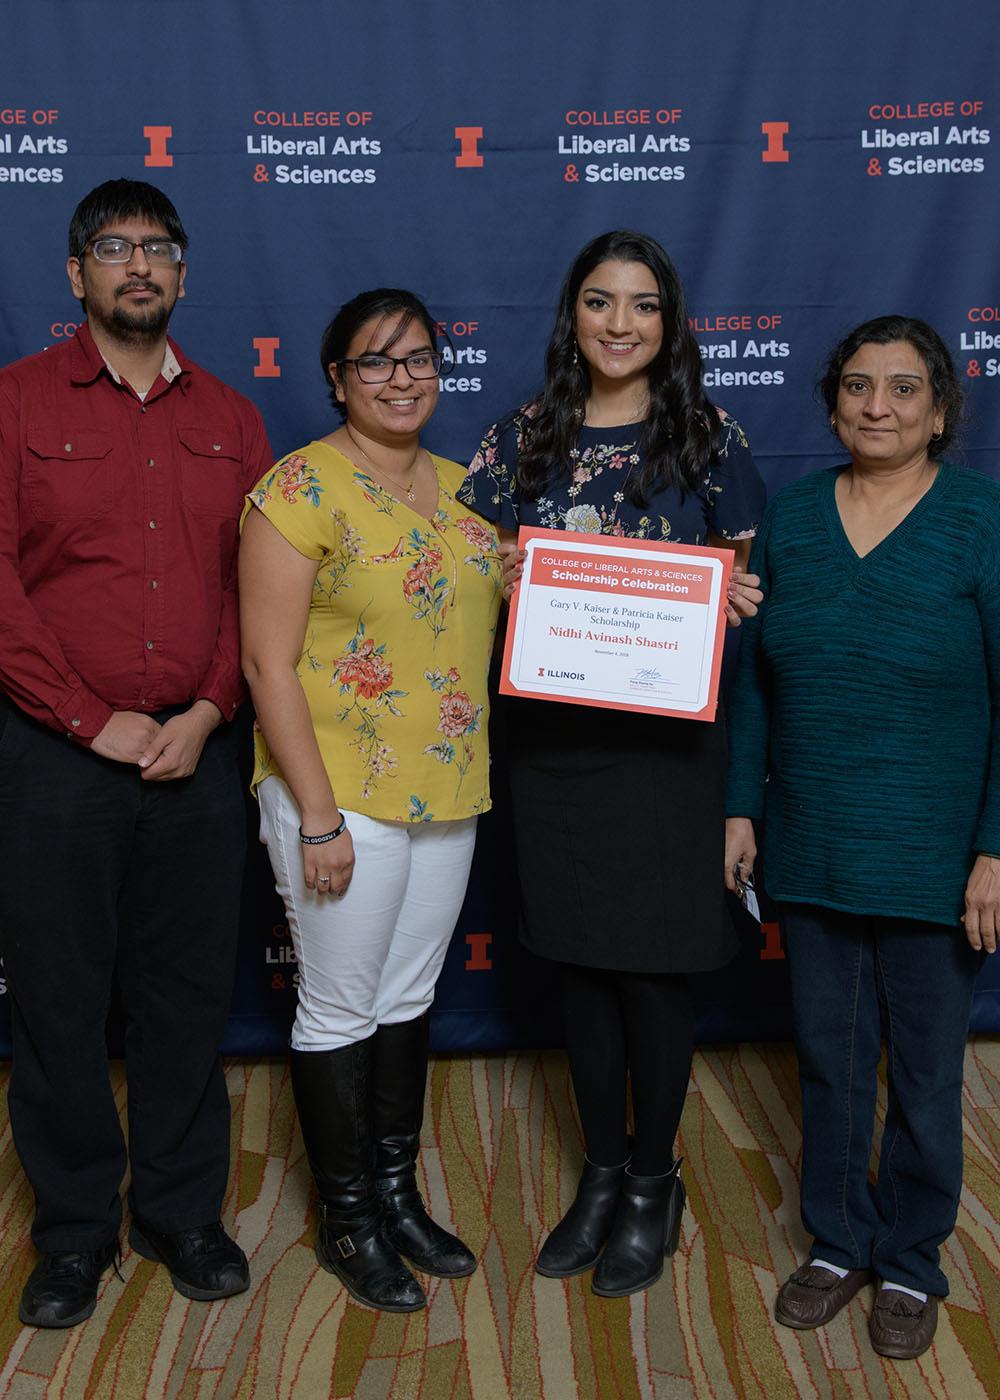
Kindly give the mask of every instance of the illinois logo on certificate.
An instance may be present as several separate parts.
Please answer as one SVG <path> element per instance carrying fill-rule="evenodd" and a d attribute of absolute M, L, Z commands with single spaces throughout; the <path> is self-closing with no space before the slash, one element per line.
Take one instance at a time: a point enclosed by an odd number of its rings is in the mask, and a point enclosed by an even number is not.
<path fill-rule="evenodd" d="M 518 546 L 526 551 L 523 573 L 512 600 L 500 682 L 502 693 L 586 705 L 665 714 L 710 722 L 715 719 L 720 668 L 726 624 L 724 607 L 735 554 L 730 550 L 521 527 Z"/>

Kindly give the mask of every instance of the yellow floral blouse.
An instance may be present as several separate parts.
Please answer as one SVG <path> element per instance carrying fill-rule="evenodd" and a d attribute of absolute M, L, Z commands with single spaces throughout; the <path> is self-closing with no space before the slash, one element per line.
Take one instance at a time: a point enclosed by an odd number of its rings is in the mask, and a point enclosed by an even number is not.
<path fill-rule="evenodd" d="M 332 446 L 316 441 L 282 459 L 248 496 L 246 510 L 256 506 L 297 551 L 318 563 L 304 644 L 297 669 L 338 805 L 381 819 L 411 822 L 460 819 L 489 808 L 487 673 L 502 590 L 497 538 L 494 528 L 459 504 L 455 494 L 466 472 L 457 463 L 433 456 L 439 487 L 438 508 L 430 521 L 397 500 Z M 261 733 L 257 731 L 254 786 L 277 770 Z"/>

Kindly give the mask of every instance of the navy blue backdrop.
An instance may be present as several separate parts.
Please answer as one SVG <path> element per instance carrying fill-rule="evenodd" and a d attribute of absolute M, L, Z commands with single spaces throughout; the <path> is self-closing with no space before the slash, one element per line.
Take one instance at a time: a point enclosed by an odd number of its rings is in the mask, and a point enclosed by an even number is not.
<path fill-rule="evenodd" d="M 110 175 L 152 179 L 173 197 L 191 234 L 186 293 L 171 327 L 189 354 L 255 399 L 280 454 L 333 426 L 316 352 L 322 328 L 339 303 L 367 285 L 413 286 L 437 314 L 454 350 L 428 440 L 437 451 L 466 460 L 485 425 L 537 386 L 557 286 L 573 254 L 594 233 L 629 224 L 655 234 L 673 255 L 687 286 L 710 394 L 743 420 L 770 489 L 837 456 L 812 390 L 825 350 L 854 322 L 897 309 L 930 319 L 954 348 L 970 393 L 964 459 L 988 473 L 1000 471 L 1000 285 L 997 226 L 995 6 L 983 0 L 885 0 L 858 12 L 785 0 L 633 0 L 626 5 L 485 0 L 362 3 L 358 0 L 129 0 L 0 0 L 0 219 L 0 362 L 33 352 L 74 333 L 78 312 L 63 275 L 67 219 L 81 194 Z M 474 878 L 439 991 L 433 1032 L 438 1048 L 547 1043 L 559 1038 L 547 970 L 518 950 L 501 722 L 497 736 L 498 808 L 483 822 Z M 286 1041 L 296 969 L 259 847 L 247 875 L 242 954 L 228 1049 L 273 1050 Z M 699 986 L 702 1036 L 728 1038 L 787 1031 L 786 979 L 776 928 L 748 926 L 741 958 Z M 1000 957 L 981 978 L 974 1025 L 1000 1027 Z"/>

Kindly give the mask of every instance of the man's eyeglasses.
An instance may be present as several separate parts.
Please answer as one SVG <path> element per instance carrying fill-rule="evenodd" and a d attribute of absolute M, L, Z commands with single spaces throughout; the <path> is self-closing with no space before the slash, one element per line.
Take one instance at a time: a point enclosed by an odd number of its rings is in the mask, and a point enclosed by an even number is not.
<path fill-rule="evenodd" d="M 373 384 L 387 382 L 393 377 L 397 366 L 403 365 L 411 379 L 431 379 L 439 373 L 443 357 L 437 352 L 421 351 L 399 358 L 383 355 L 370 354 L 351 359 L 340 360 L 341 365 L 353 365 L 361 382 Z"/>
<path fill-rule="evenodd" d="M 176 242 L 160 238 L 150 238 L 136 242 L 120 237 L 105 236 L 93 240 L 86 246 L 90 248 L 96 260 L 103 263 L 124 264 L 130 261 L 136 248 L 141 247 L 148 262 L 152 265 L 164 265 L 175 264 L 181 261 L 183 253 L 181 246 Z"/>

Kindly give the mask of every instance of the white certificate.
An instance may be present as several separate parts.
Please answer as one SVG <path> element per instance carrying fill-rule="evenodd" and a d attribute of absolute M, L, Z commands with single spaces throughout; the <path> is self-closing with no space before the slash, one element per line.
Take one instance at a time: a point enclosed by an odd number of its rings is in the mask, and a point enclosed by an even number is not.
<path fill-rule="evenodd" d="M 512 600 L 500 685 L 505 694 L 713 721 L 715 716 L 725 625 L 725 607 L 734 551 L 522 527 L 518 545 L 527 551 L 523 574 Z"/>

